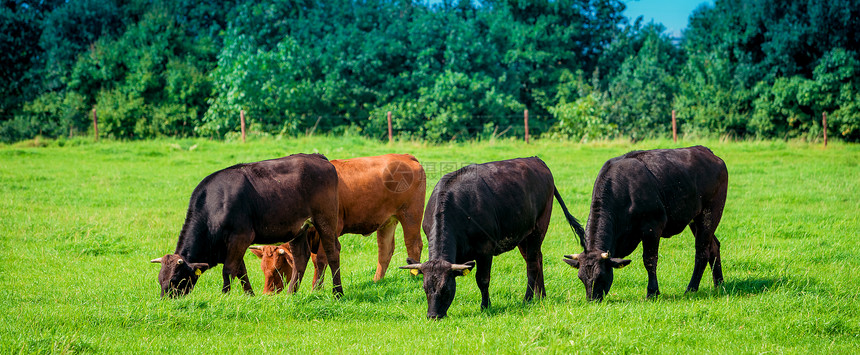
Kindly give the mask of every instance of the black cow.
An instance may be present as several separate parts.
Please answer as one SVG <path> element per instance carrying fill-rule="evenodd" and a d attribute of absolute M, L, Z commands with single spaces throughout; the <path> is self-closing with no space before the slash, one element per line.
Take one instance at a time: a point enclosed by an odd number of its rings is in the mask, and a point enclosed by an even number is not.
<path fill-rule="evenodd" d="M 587 299 L 600 301 L 609 292 L 613 279 L 613 268 L 622 268 L 632 261 L 621 259 L 633 252 L 641 241 L 643 245 L 643 261 L 648 274 L 647 297 L 659 296 L 656 272 L 660 237 L 665 238 L 681 233 L 688 224 L 696 238 L 695 269 L 686 291 L 692 292 L 698 289 L 706 265 L 710 263 L 715 287 L 723 281 L 720 257 L 720 244 L 714 233 L 721 219 L 726 198 L 728 175 L 725 163 L 706 147 L 696 146 L 687 148 L 643 151 L 634 151 L 607 161 L 602 168 L 594 185 L 591 208 L 586 228 L 586 238 L 580 240 L 584 253 L 565 256 L 564 261 L 579 270 L 578 275 L 585 285 Z"/>
<path fill-rule="evenodd" d="M 246 164 L 239 164 L 216 172 L 203 179 L 192 193 L 186 218 L 180 234 L 175 253 L 151 261 L 162 264 L 159 279 L 163 296 L 177 297 L 190 293 L 201 272 L 223 262 L 223 292 L 229 292 L 232 277 L 239 278 L 246 293 L 253 294 L 243 258 L 245 252 L 252 243 L 277 243 L 289 241 L 293 251 L 307 249 L 308 220 L 317 228 L 331 269 L 335 295 L 342 294 L 339 270 L 339 250 L 335 233 L 338 209 L 337 174 L 333 165 L 321 154 L 296 154 L 287 157 Z M 297 253 L 297 259 L 304 255 L 305 260 L 297 260 L 288 289 L 291 293 L 297 290 L 307 262 L 308 251 Z"/>
<path fill-rule="evenodd" d="M 412 259 L 407 259 L 408 265 L 400 268 L 415 270 L 424 274 L 424 287 L 428 302 L 428 319 L 445 317 L 454 297 L 456 285 L 455 277 L 467 274 L 477 264 L 476 281 L 482 295 L 481 308 L 490 307 L 488 290 L 493 256 L 518 248 L 525 260 L 528 280 L 524 301 L 530 301 L 536 293 L 539 298 L 545 295 L 542 254 L 541 248 L 551 216 L 553 195 L 558 200 L 570 224 L 581 237 L 585 232 L 579 223 L 568 211 L 554 184 L 553 177 L 545 163 L 537 157 L 530 157 L 468 166 L 444 176 L 433 190 L 424 215 L 423 229 L 429 241 L 429 260 L 421 265 Z"/>

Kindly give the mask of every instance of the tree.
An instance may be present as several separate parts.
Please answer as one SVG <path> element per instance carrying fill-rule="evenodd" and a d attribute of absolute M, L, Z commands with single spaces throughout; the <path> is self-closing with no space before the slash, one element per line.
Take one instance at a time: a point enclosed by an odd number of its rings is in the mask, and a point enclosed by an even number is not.
<path fill-rule="evenodd" d="M 103 36 L 110 37 L 117 35 L 124 29 L 123 17 L 120 8 L 115 0 L 81 0 L 67 2 L 51 11 L 46 17 L 43 31 L 39 43 L 40 47 L 45 51 L 45 70 L 43 82 L 44 90 L 54 90 L 63 88 L 74 64 L 81 53 L 85 53 L 93 44 Z"/>
<path fill-rule="evenodd" d="M 839 120 L 855 117 L 850 80 L 819 82 L 825 72 L 837 73 L 847 71 L 852 65 L 845 61 L 854 54 L 833 52 L 842 48 L 858 48 L 860 41 L 854 34 L 860 31 L 860 0 L 793 1 L 759 0 L 754 1 L 718 0 L 713 7 L 703 5 L 690 17 L 690 27 L 684 33 L 684 47 L 689 57 L 682 74 L 681 85 L 676 106 L 686 126 L 698 131 L 784 138 L 818 134 L 818 118 L 822 111 L 839 110 Z M 839 126 L 853 133 L 850 123 L 839 121 Z"/>
<path fill-rule="evenodd" d="M 623 62 L 619 74 L 611 80 L 609 90 L 611 104 L 609 108 L 610 122 L 616 125 L 622 133 L 635 139 L 662 135 L 669 131 L 669 123 L 667 119 L 670 115 L 677 86 L 674 76 L 679 65 L 680 54 L 669 38 L 661 34 L 666 29 L 661 25 L 650 24 L 643 29 L 644 43 L 638 51 Z"/>
<path fill-rule="evenodd" d="M 82 96 L 86 104 L 96 106 L 104 123 L 104 132 L 119 138 L 143 138 L 163 135 L 188 136 L 194 134 L 194 128 L 200 125 L 204 113 L 208 107 L 207 99 L 212 87 L 211 79 L 207 75 L 208 62 L 216 50 L 209 39 L 201 39 L 189 31 L 186 25 L 177 21 L 176 8 L 168 4 L 148 8 L 139 21 L 129 26 L 119 38 L 104 37 L 95 42 L 85 54 L 79 57 L 68 79 L 68 89 Z"/>
<path fill-rule="evenodd" d="M 558 121 L 551 134 L 583 141 L 614 137 L 618 132 L 618 125 L 609 122 L 609 117 L 606 113 L 610 104 L 606 93 L 601 92 L 585 82 L 581 69 L 575 74 L 567 72 L 562 75 L 558 93 L 558 104 L 550 108 L 550 112 L 555 116 Z M 594 81 L 599 83 L 599 79 Z"/>

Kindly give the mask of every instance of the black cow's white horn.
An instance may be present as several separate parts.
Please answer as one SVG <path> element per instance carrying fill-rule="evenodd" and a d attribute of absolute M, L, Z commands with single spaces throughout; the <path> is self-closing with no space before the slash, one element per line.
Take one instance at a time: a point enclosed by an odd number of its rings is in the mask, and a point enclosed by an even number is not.
<path fill-rule="evenodd" d="M 580 254 L 575 254 L 571 255 L 564 255 L 565 258 L 569 259 L 578 260 Z"/>
<path fill-rule="evenodd" d="M 605 253 L 601 253 L 601 258 L 604 259 L 608 259 L 610 258 L 610 254 L 607 252 L 603 252 Z"/>
<path fill-rule="evenodd" d="M 264 249 L 263 248 L 263 246 L 255 245 L 251 246 L 250 245 L 249 249 L 260 250 Z"/>
<path fill-rule="evenodd" d="M 408 264 L 410 265 L 400 266 L 399 269 L 420 269 L 422 264 Z"/>
<path fill-rule="evenodd" d="M 160 263 L 162 262 L 162 258 L 155 258 L 157 259 L 153 259 L 149 262 L 154 263 Z"/>
<path fill-rule="evenodd" d="M 462 270 L 471 269 L 471 267 L 470 265 L 460 264 L 452 264 L 451 269 L 452 267 L 452 270 L 458 271 Z"/>

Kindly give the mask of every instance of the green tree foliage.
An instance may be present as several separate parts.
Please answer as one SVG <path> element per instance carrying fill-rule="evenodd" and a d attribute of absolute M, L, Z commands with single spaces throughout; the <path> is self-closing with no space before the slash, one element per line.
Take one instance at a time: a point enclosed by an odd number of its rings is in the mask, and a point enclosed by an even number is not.
<path fill-rule="evenodd" d="M 38 40 L 41 33 L 41 24 L 43 12 L 16 1 L 4 1 L 0 8 L 0 122 L 11 118 L 15 110 L 34 96 L 34 86 L 38 83 L 38 79 L 30 69 L 38 63 L 38 59 L 42 52 L 38 45 Z"/>
<path fill-rule="evenodd" d="M 77 0 L 63 3 L 45 16 L 44 26 L 39 43 L 40 47 L 45 51 L 45 65 L 43 73 L 43 84 L 45 89 L 52 90 L 59 89 L 63 87 L 79 55 L 86 52 L 97 40 L 111 38 L 119 34 L 124 27 L 124 20 L 131 20 L 126 18 L 116 0 Z"/>
<path fill-rule="evenodd" d="M 753 91 L 737 82 L 733 77 L 734 69 L 724 53 L 714 52 L 690 55 L 682 70 L 674 105 L 682 131 L 698 135 L 719 134 L 727 134 L 740 137 L 747 135 L 748 115 L 751 111 L 753 96 Z"/>
<path fill-rule="evenodd" d="M 583 17 L 581 7 L 592 8 L 588 2 L 535 3 L 538 10 L 502 2 L 479 5 L 466 1 L 442 4 L 434 8 L 408 2 L 374 1 L 357 2 L 344 0 L 322 4 L 310 2 L 298 6 L 277 1 L 250 3 L 238 7 L 238 14 L 255 14 L 272 21 L 249 21 L 240 16 L 232 23 L 219 58 L 219 67 L 213 74 L 219 85 L 201 134 L 220 134 L 235 129 L 238 109 L 245 108 L 252 122 L 271 132 L 301 133 L 314 125 L 326 130 L 341 126 L 353 126 L 372 136 L 382 135 L 385 111 L 397 111 L 397 129 L 404 133 L 434 140 L 448 140 L 456 136 L 467 137 L 483 131 L 487 125 L 500 126 L 510 125 L 510 117 L 531 104 L 540 112 L 548 102 L 533 98 L 554 93 L 553 74 L 543 75 L 544 67 L 559 72 L 562 66 L 593 55 L 587 50 L 582 54 L 572 45 L 584 43 L 596 48 L 602 45 L 598 36 L 584 34 L 588 17 Z M 247 69 L 258 65 L 257 61 L 269 63 L 262 79 Z M 289 57 L 276 61 L 266 60 L 283 53 L 281 48 L 293 48 Z M 532 21 L 548 21 L 542 30 L 532 29 Z M 525 78 L 541 87 L 537 91 L 516 78 Z M 282 87 L 260 90 L 267 82 L 277 83 Z M 542 8 L 554 17 L 538 16 Z M 578 30 L 578 38 L 562 32 Z M 530 35 L 536 44 L 518 36 Z M 513 33 L 510 24 L 518 24 Z"/>
<path fill-rule="evenodd" d="M 606 93 L 602 93 L 584 81 L 582 70 L 574 74 L 566 72 L 562 75 L 558 93 L 558 104 L 548 109 L 559 120 L 550 135 L 586 141 L 615 136 L 618 131 L 618 125 L 609 122 L 607 113 L 610 103 Z"/>
<path fill-rule="evenodd" d="M 663 25 L 652 25 L 645 26 L 640 34 L 644 39 L 642 46 L 622 63 L 619 73 L 610 81 L 609 90 L 611 101 L 608 114 L 612 123 L 621 129 L 622 133 L 636 139 L 671 132 L 671 124 L 667 118 L 671 116 L 672 105 L 677 87 L 675 76 L 681 57 L 678 50 L 667 36 L 660 34 L 665 31 Z"/>
<path fill-rule="evenodd" d="M 821 134 L 820 115 L 826 111 L 832 114 L 834 125 L 831 131 L 848 140 L 857 140 L 856 82 L 845 75 L 854 71 L 859 57 L 852 49 L 860 48 L 860 37 L 855 35 L 860 29 L 860 0 L 795 1 L 759 0 L 752 1 L 726 0 L 716 1 L 714 7 L 702 6 L 690 17 L 690 27 L 686 32 L 683 46 L 689 57 L 680 78 L 681 84 L 675 103 L 686 129 L 693 131 L 782 138 L 801 137 L 814 138 Z"/>
<path fill-rule="evenodd" d="M 438 142 L 514 132 L 522 134 L 522 110 L 529 109 L 531 132 L 583 140 L 622 136 L 634 139 L 669 135 L 671 110 L 676 110 L 682 134 L 817 139 L 822 134 L 821 114 L 828 113 L 830 136 L 860 142 L 860 96 L 858 79 L 860 38 L 860 0 L 716 0 L 713 5 L 702 5 L 690 17 L 689 27 L 680 39 L 667 36 L 663 25 L 626 20 L 622 0 L 446 0 L 432 3 L 407 0 L 232 0 L 217 2 L 150 0 L 46 0 L 42 1 L 6 0 L 0 8 L 0 141 L 11 141 L 33 137 L 81 134 L 89 130 L 91 108 L 97 108 L 103 133 L 121 139 L 173 136 L 229 137 L 239 131 L 239 112 L 244 110 L 252 133 L 296 135 L 314 132 L 355 132 L 382 140 L 387 134 L 385 114 L 391 111 L 397 136 Z"/>
<path fill-rule="evenodd" d="M 115 40 L 99 40 L 75 65 L 69 84 L 69 89 L 84 96 L 87 102 L 95 105 L 105 123 L 104 132 L 121 138 L 150 137 L 165 134 L 184 136 L 192 134 L 206 108 L 205 100 L 211 86 L 209 78 L 194 65 L 200 56 L 206 56 L 206 48 L 198 48 L 182 27 L 166 9 L 147 12 L 140 21 L 129 27 L 122 36 Z"/>
<path fill-rule="evenodd" d="M 225 12 L 214 11 L 211 5 L 191 6 L 191 2 L 163 2 L 147 8 L 138 21 L 129 26 L 119 38 L 103 38 L 93 44 L 87 52 L 79 57 L 70 75 L 68 89 L 83 96 L 86 103 L 95 106 L 104 125 L 104 132 L 119 138 L 142 138 L 162 135 L 189 136 L 194 134 L 194 129 L 202 124 L 203 115 L 208 108 L 208 98 L 212 90 L 212 79 L 208 74 L 214 67 L 213 62 L 218 49 L 212 36 L 200 36 L 200 32 L 210 34 L 219 28 L 217 19 L 226 16 Z"/>

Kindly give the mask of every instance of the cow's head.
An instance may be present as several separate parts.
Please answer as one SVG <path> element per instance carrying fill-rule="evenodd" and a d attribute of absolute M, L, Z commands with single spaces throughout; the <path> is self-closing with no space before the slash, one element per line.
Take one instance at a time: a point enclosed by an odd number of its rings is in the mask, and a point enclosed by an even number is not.
<path fill-rule="evenodd" d="M 161 296 L 174 298 L 186 295 L 191 291 L 202 273 L 210 268 L 210 265 L 206 263 L 188 263 L 179 254 L 168 254 L 163 257 L 151 260 L 152 263 L 161 263 L 161 268 L 158 278 L 162 290 Z"/>
<path fill-rule="evenodd" d="M 284 287 L 284 277 L 291 278 L 294 263 L 291 251 L 288 244 L 284 244 L 280 246 L 253 246 L 249 248 L 253 254 L 261 259 L 261 267 L 264 277 L 264 293 L 274 293 L 281 292 Z"/>
<path fill-rule="evenodd" d="M 618 268 L 622 268 L 630 264 L 631 260 L 616 258 L 612 258 L 608 252 L 594 251 L 590 252 L 584 252 L 580 254 L 566 255 L 564 261 L 573 267 L 579 270 L 578 275 L 585 286 L 587 299 L 591 301 L 601 301 L 610 290 L 613 280 L 613 269 Z"/>
<path fill-rule="evenodd" d="M 410 265 L 399 267 L 403 269 L 415 270 L 424 275 L 424 288 L 428 303 L 428 308 L 427 317 L 431 319 L 439 319 L 445 317 L 450 306 L 454 298 L 456 290 L 456 282 L 455 277 L 466 275 L 474 268 L 476 262 L 472 261 L 462 264 L 455 264 L 442 260 L 433 260 L 423 263 L 419 263 L 413 259 L 407 257 L 407 263 Z"/>

